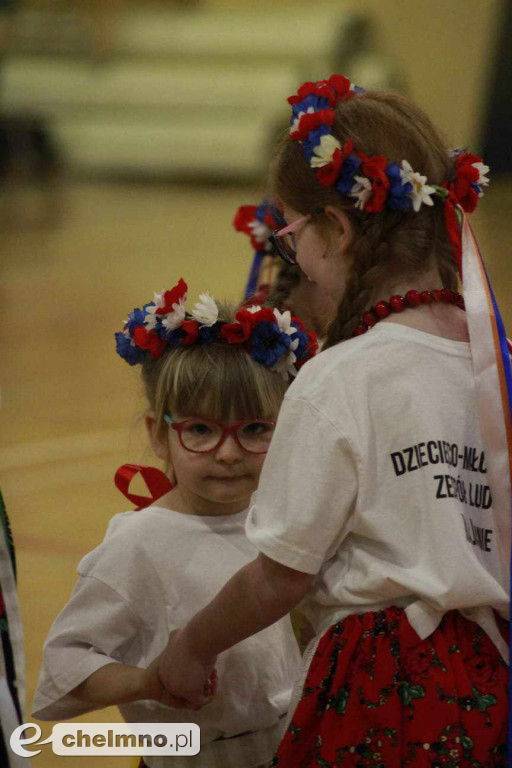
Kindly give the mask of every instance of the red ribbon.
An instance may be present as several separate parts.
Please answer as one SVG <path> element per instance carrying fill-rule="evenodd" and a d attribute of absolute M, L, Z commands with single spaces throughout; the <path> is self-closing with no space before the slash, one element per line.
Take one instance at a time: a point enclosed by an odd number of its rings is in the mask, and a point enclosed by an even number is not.
<path fill-rule="evenodd" d="M 136 505 L 137 511 L 150 505 L 172 489 L 173 485 L 167 476 L 164 472 L 154 467 L 134 464 L 124 464 L 116 471 L 115 478 L 115 485 L 123 494 L 126 498 Z M 150 497 L 141 496 L 129 493 L 129 487 L 132 480 L 137 474 L 141 475 L 145 482 L 151 495 Z"/>

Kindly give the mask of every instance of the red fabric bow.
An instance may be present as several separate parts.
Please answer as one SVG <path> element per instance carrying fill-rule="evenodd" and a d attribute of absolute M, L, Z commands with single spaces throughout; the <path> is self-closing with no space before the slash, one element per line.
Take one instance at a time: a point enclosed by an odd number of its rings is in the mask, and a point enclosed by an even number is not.
<path fill-rule="evenodd" d="M 136 505 L 136 509 L 139 510 L 149 506 L 169 491 L 174 487 L 167 476 L 164 472 L 154 467 L 134 464 L 124 464 L 116 471 L 115 478 L 115 485 L 123 494 L 126 498 Z M 151 495 L 147 497 L 129 493 L 129 487 L 132 479 L 139 473 L 144 480 Z"/>

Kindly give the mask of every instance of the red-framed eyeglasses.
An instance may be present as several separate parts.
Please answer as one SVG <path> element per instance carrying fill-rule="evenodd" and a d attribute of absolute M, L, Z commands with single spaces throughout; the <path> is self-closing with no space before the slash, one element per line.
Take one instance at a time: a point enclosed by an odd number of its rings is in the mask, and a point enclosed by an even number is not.
<path fill-rule="evenodd" d="M 248 453 L 259 454 L 265 454 L 268 450 L 275 427 L 276 422 L 271 420 L 253 419 L 242 420 L 227 426 L 216 420 L 195 418 L 177 422 L 166 412 L 163 417 L 165 423 L 177 432 L 181 444 L 186 450 L 196 453 L 209 453 L 214 451 L 223 444 L 228 436 L 232 436 L 240 448 Z"/>

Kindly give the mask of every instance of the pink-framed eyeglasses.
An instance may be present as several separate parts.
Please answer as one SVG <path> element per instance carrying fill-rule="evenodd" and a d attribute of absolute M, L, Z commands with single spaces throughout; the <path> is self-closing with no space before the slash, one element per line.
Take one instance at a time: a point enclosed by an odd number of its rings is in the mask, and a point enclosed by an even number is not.
<path fill-rule="evenodd" d="M 227 426 L 216 420 L 196 418 L 177 422 L 166 412 L 163 417 L 165 423 L 177 432 L 182 447 L 193 453 L 211 453 L 221 446 L 228 436 L 232 435 L 235 441 L 240 448 L 248 453 L 259 454 L 267 453 L 276 424 L 274 420 L 252 419 L 243 420 Z"/>
<path fill-rule="evenodd" d="M 285 227 L 278 230 L 274 230 L 269 238 L 270 242 L 274 247 L 278 254 L 286 263 L 298 267 L 295 231 L 302 225 L 312 219 L 313 215 L 323 213 L 324 208 L 318 208 L 311 214 L 301 217 Z"/>
<path fill-rule="evenodd" d="M 285 227 L 278 230 L 274 230 L 269 238 L 270 242 L 274 247 L 278 254 L 286 263 L 294 266 L 298 266 L 296 255 L 296 241 L 294 232 L 302 224 L 310 220 L 311 214 L 298 219 Z"/>

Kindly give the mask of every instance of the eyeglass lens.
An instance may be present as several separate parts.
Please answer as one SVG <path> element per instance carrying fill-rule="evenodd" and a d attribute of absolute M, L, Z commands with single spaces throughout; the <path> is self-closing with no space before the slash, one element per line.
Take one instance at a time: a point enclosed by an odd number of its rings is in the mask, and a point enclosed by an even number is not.
<path fill-rule="evenodd" d="M 271 240 L 278 253 L 287 263 L 295 265 L 297 264 L 296 253 L 296 242 L 294 233 L 288 233 L 282 236 L 272 235 Z"/>
<path fill-rule="evenodd" d="M 222 426 L 213 422 L 197 420 L 190 420 L 185 422 L 181 431 L 181 437 L 184 447 L 194 452 L 205 452 L 215 449 L 222 439 L 225 431 Z M 268 449 L 274 429 L 273 422 L 257 421 L 243 423 L 236 431 L 236 435 L 240 444 L 246 451 L 254 453 L 265 453 Z"/>

